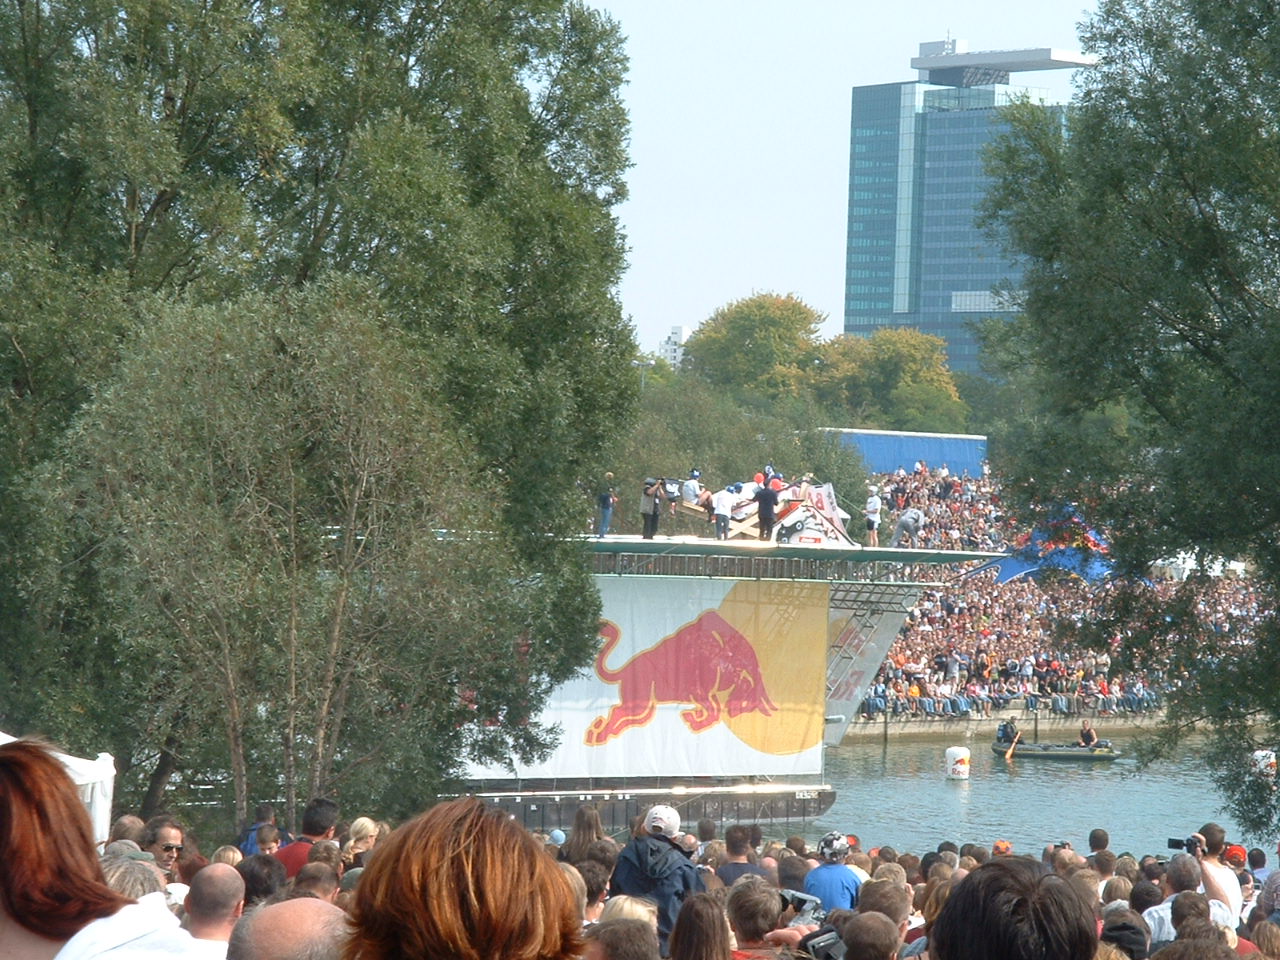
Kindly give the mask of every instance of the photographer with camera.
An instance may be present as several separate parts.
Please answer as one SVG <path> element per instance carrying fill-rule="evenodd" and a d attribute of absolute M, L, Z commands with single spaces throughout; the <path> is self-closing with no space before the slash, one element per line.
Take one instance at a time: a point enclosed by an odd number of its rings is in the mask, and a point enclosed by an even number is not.
<path fill-rule="evenodd" d="M 1227 905 L 1235 919 L 1229 926 L 1234 930 L 1238 925 L 1243 906 L 1243 896 L 1237 874 L 1225 860 L 1226 832 L 1220 825 L 1212 822 L 1205 824 L 1195 836 L 1203 840 L 1203 851 L 1201 859 L 1202 879 L 1206 895 L 1211 899 L 1219 900 Z"/>
<path fill-rule="evenodd" d="M 1178 853 L 1170 859 L 1162 880 L 1162 889 L 1166 897 L 1162 902 L 1143 911 L 1143 918 L 1151 929 L 1151 943 L 1154 950 L 1158 944 L 1173 941 L 1176 936 L 1171 917 L 1173 902 L 1179 893 L 1198 891 L 1204 878 L 1200 857 L 1204 848 L 1204 836 L 1194 834 L 1184 840 L 1170 840 L 1171 847 L 1184 846 L 1188 852 Z M 1210 914 L 1213 922 L 1234 930 L 1238 923 L 1237 917 L 1232 915 L 1228 906 L 1221 898 L 1221 892 L 1216 889 L 1217 884 L 1212 882 L 1205 889 L 1210 901 Z"/>
<path fill-rule="evenodd" d="M 642 538 L 647 539 L 653 539 L 656 534 L 659 522 L 661 505 L 664 500 L 664 484 L 662 478 L 646 477 L 643 483 L 641 504 L 640 511 L 642 515 Z"/>

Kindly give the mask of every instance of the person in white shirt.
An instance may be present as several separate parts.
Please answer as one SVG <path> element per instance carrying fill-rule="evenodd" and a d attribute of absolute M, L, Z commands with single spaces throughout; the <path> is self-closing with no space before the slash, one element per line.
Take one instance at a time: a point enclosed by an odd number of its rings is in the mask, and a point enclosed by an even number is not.
<path fill-rule="evenodd" d="M 0 954 L 7 960 L 138 960 L 196 956 L 195 942 L 166 907 L 163 893 L 150 893 L 134 901 L 106 885 L 96 849 L 89 815 L 63 765 L 44 743 L 22 739 L 0 746 L 0 821 L 5 827 L 0 836 Z"/>
<path fill-rule="evenodd" d="M 701 471 L 695 468 L 690 471 L 690 476 L 681 485 L 681 499 L 685 502 L 700 507 L 711 513 L 712 509 L 712 495 L 710 491 L 704 488 L 700 481 Z"/>
<path fill-rule="evenodd" d="M 713 495 L 712 506 L 715 524 L 715 532 L 717 540 L 727 540 L 731 514 L 738 495 L 733 491 L 736 484 L 730 487 L 723 488 Z"/>
<path fill-rule="evenodd" d="M 882 501 L 878 494 L 878 487 L 872 484 L 869 488 L 869 495 L 866 501 L 864 512 L 867 534 L 867 547 L 878 547 L 878 529 L 882 507 Z"/>
<path fill-rule="evenodd" d="M 1197 836 L 1203 837 L 1204 852 L 1200 862 L 1206 895 L 1226 903 L 1233 917 L 1239 918 L 1243 907 L 1243 896 L 1237 873 L 1224 860 L 1226 832 L 1220 825 L 1211 822 L 1204 825 Z"/>
<path fill-rule="evenodd" d="M 186 929 L 206 948 L 206 955 L 213 958 L 225 957 L 227 944 L 236 923 L 244 912 L 245 884 L 237 869 L 226 864 L 213 863 L 198 871 L 193 878 L 184 903 Z"/>
<path fill-rule="evenodd" d="M 1164 901 L 1144 911 L 1142 915 L 1151 930 L 1151 944 L 1173 941 L 1177 937 L 1171 918 L 1173 902 L 1180 892 L 1196 892 L 1202 881 L 1201 862 L 1188 853 L 1179 853 L 1170 859 L 1161 885 L 1166 897 Z M 1210 916 L 1214 923 L 1234 929 L 1237 921 L 1226 904 L 1209 892 Z"/>

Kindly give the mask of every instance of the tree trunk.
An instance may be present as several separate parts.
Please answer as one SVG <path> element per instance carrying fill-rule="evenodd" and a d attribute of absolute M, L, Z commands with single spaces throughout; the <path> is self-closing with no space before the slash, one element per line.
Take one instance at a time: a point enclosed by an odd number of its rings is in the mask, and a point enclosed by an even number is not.
<path fill-rule="evenodd" d="M 244 748 L 243 726 L 238 684 L 229 639 L 224 632 L 220 631 L 219 638 L 221 647 L 226 697 L 226 726 L 232 773 L 236 822 L 238 827 L 251 823 L 248 817 L 247 775 Z"/>
<path fill-rule="evenodd" d="M 355 463 L 356 477 L 346 509 L 339 552 L 339 581 L 329 616 L 328 640 L 321 694 L 317 703 L 313 733 L 313 753 L 310 774 L 311 797 L 319 796 L 330 771 L 327 760 L 335 750 L 340 731 L 336 727 L 330 731 L 338 690 L 338 670 L 343 638 L 343 625 L 347 609 L 358 548 L 357 522 L 370 476 L 366 459 L 366 451 L 362 449 Z"/>
<path fill-rule="evenodd" d="M 170 735 L 161 749 L 156 765 L 148 781 L 148 786 L 141 805 L 139 816 L 146 821 L 163 809 L 163 800 L 169 779 L 178 768 L 177 757 L 173 751 L 177 745 L 176 739 Z"/>

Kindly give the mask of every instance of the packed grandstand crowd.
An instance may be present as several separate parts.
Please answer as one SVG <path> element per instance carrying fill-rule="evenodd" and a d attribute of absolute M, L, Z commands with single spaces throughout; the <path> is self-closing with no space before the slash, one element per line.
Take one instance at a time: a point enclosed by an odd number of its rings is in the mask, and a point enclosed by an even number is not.
<path fill-rule="evenodd" d="M 1070 576 L 1041 579 L 1025 577 L 999 582 L 996 570 L 956 578 L 944 590 L 927 590 L 910 610 L 862 706 L 863 717 L 891 716 L 926 720 L 956 716 L 985 716 L 1014 704 L 1029 712 L 1098 716 L 1145 712 L 1160 707 L 1162 691 L 1175 680 L 1160 669 L 1122 672 L 1113 668 L 1111 653 L 1064 646 L 1055 629 L 1061 623 L 1090 618 L 1109 586 Z M 891 527 L 896 514 L 915 505 L 931 519 L 922 530 L 920 547 L 943 549 L 1004 550 L 1024 542 L 1029 531 L 1018 529 L 1002 508 L 1001 483 L 990 475 L 953 477 L 944 466 L 935 472 L 918 463 L 912 473 L 902 470 L 873 479 L 873 485 L 885 492 Z M 1200 604 L 1203 618 L 1227 643 L 1249 636 L 1251 625 L 1267 611 L 1254 585 L 1248 578 L 1223 577 L 1205 588 Z M 1168 579 L 1154 579 L 1149 588 L 1166 595 L 1177 586 Z"/>
<path fill-rule="evenodd" d="M 944 590 L 927 590 L 909 612 L 861 707 L 861 716 L 927 720 L 951 717 L 986 717 L 1011 705 L 1030 713 L 1102 716 L 1140 713 L 1158 708 L 1172 678 L 1161 669 L 1119 670 L 1109 654 L 1065 645 L 1056 627 L 1069 621 L 1089 618 L 1110 588 L 1106 582 L 1091 583 L 1077 577 L 1034 578 L 1027 576 L 1001 582 L 996 570 L 957 575 Z M 1006 553 L 1025 544 L 1030 535 L 1005 508 L 1001 481 L 985 463 L 977 476 L 918 461 L 869 480 L 868 512 L 882 518 L 875 538 L 860 515 L 846 521 L 849 535 L 870 545 L 914 546 L 920 549 Z M 1201 602 L 1203 618 L 1228 644 L 1250 636 L 1252 624 L 1267 611 L 1248 577 L 1222 577 L 1204 590 Z M 670 481 L 672 508 L 676 497 L 699 503 L 712 496 L 696 469 L 686 481 Z M 782 488 L 785 481 L 769 464 L 755 479 Z M 1155 576 L 1149 589 L 1168 595 L 1177 585 Z M 904 532 L 900 519 L 917 510 L 924 519 Z M 616 502 L 611 485 L 603 502 Z"/>
<path fill-rule="evenodd" d="M 568 833 L 532 834 L 506 813 L 471 797 L 440 803 L 395 830 L 364 817 L 344 822 L 334 800 L 313 799 L 303 812 L 299 837 L 288 836 L 265 805 L 239 839 L 204 853 L 194 834 L 172 815 L 117 819 L 105 844 L 95 844 L 87 811 L 56 756 L 39 742 L 19 740 L 0 747 L 0 954 L 8 960 L 127 960 L 168 956 L 229 960 L 658 960 L 744 960 L 790 956 L 826 960 L 886 960 L 915 956 L 943 960 L 1183 960 L 1213 960 L 1251 953 L 1280 959 L 1280 873 L 1270 870 L 1266 851 L 1231 844 L 1220 826 L 1207 822 L 1172 858 L 1113 852 L 1105 828 L 1094 829 L 1076 852 L 1069 843 L 1022 851 L 1003 839 L 910 852 L 834 830 L 813 842 L 799 835 L 769 840 L 757 825 L 683 824 L 676 809 L 658 804 L 637 817 L 625 838 L 607 836 L 595 807 L 583 805 Z"/>

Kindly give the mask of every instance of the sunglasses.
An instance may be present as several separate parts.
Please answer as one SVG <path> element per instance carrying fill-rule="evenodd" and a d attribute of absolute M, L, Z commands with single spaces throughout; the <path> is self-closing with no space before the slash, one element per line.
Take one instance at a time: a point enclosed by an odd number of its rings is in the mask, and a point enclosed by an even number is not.
<path fill-rule="evenodd" d="M 161 849 L 165 852 L 175 852 L 182 853 L 184 850 L 184 845 L 180 844 L 166 843 L 161 845 Z"/>

